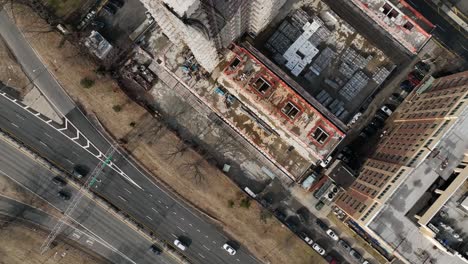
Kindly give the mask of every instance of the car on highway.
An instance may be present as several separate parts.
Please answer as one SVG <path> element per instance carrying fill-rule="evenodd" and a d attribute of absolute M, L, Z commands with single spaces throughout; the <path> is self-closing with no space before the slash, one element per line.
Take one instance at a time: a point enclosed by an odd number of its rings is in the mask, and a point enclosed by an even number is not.
<path fill-rule="evenodd" d="M 312 247 L 313 249 L 321 255 L 323 255 L 321 256 L 325 255 L 325 251 L 321 246 L 316 243 L 314 243 Z"/>
<path fill-rule="evenodd" d="M 187 249 L 187 246 L 183 244 L 180 240 L 176 239 L 174 242 L 174 245 L 181 250 L 184 251 Z"/>
<path fill-rule="evenodd" d="M 57 196 L 63 200 L 69 200 L 71 197 L 70 193 L 66 192 L 67 191 L 60 190 L 57 194 Z"/>
<path fill-rule="evenodd" d="M 313 240 L 305 233 L 300 233 L 299 235 L 301 238 L 302 239 L 308 244 L 311 245 L 313 244 Z"/>
<path fill-rule="evenodd" d="M 351 249 L 350 245 L 345 241 L 340 239 L 338 242 L 338 246 L 339 244 L 343 250 L 344 249 L 347 252 L 349 252 Z"/>
<path fill-rule="evenodd" d="M 316 223 L 322 230 L 326 231 L 328 230 L 328 226 L 321 220 L 317 218 L 316 221 Z"/>
<path fill-rule="evenodd" d="M 159 255 L 163 252 L 162 251 L 158 246 L 153 244 L 153 246 L 152 244 L 150 248 L 151 252 L 153 252 L 155 255 Z"/>
<path fill-rule="evenodd" d="M 351 250 L 349 254 L 354 258 L 354 259 L 358 261 L 362 261 L 362 257 L 361 254 L 359 254 L 356 250 L 352 249 Z"/>
<path fill-rule="evenodd" d="M 333 240 L 338 241 L 339 239 L 338 235 L 336 234 L 334 230 L 330 229 L 329 228 L 326 232 L 327 235 L 333 239 Z"/>
<path fill-rule="evenodd" d="M 67 183 L 63 178 L 59 176 L 55 176 L 52 180 L 53 183 L 57 185 L 62 187 L 66 185 Z"/>
<path fill-rule="evenodd" d="M 236 254 L 236 250 L 231 246 L 227 243 L 226 242 L 223 246 L 223 250 L 224 248 L 230 255 L 234 255 Z"/>

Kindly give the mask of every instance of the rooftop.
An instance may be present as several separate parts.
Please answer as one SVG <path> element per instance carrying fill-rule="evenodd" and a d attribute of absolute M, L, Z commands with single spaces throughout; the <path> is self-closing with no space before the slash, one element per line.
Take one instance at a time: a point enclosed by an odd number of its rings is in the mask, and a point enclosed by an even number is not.
<path fill-rule="evenodd" d="M 344 136 L 344 132 L 338 128 L 302 97 L 259 61 L 247 50 L 239 46 L 235 46 L 227 56 L 222 67 L 223 71 L 217 81 L 243 103 L 244 112 L 257 117 L 262 128 L 269 134 L 278 134 L 288 146 L 290 146 L 305 157 L 311 156 L 311 160 L 316 162 L 325 158 L 337 145 Z"/>
<path fill-rule="evenodd" d="M 429 32 L 435 26 L 403 0 L 352 0 L 355 5 L 371 18 L 381 27 L 385 30 L 397 41 L 411 53 L 416 54 L 431 36 Z"/>
<path fill-rule="evenodd" d="M 411 263 L 419 263 L 425 259 L 432 259 L 436 263 L 464 263 L 458 258 L 433 249 L 434 245 L 421 233 L 414 217 L 414 208 L 419 206 L 420 202 L 434 183 L 439 180 L 447 180 L 450 176 L 454 169 L 460 162 L 468 146 L 468 138 L 466 132 L 468 129 L 468 109 L 465 109 L 450 129 L 445 133 L 436 147 L 440 151 L 437 155 L 429 156 L 407 176 L 396 191 L 388 200 L 383 208 L 370 223 L 368 227 L 391 247 L 397 253 L 402 256 Z M 443 162 L 448 162 L 442 166 Z"/>

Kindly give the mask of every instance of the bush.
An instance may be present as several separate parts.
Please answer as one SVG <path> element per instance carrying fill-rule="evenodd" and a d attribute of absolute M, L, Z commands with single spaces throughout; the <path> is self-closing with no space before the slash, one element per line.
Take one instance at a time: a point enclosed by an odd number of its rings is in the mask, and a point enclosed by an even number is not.
<path fill-rule="evenodd" d="M 80 83 L 82 87 L 86 88 L 90 88 L 94 85 L 95 81 L 87 77 L 86 77 L 82 79 L 81 79 Z"/>
<path fill-rule="evenodd" d="M 232 200 L 228 200 L 228 206 L 229 208 L 233 208 L 235 204 L 236 203 Z"/>
<path fill-rule="evenodd" d="M 122 110 L 122 106 L 118 105 L 115 105 L 111 108 L 116 112 L 120 112 Z"/>
<path fill-rule="evenodd" d="M 240 207 L 246 208 L 246 209 L 250 208 L 251 202 L 249 198 L 243 198 L 240 202 Z"/>
<path fill-rule="evenodd" d="M 129 125 L 131 127 L 135 127 L 136 126 L 136 122 L 130 122 Z"/>
<path fill-rule="evenodd" d="M 269 210 L 265 209 L 262 209 L 260 212 L 260 218 L 265 224 L 267 221 L 267 219 L 272 218 L 273 215 L 272 214 Z"/>

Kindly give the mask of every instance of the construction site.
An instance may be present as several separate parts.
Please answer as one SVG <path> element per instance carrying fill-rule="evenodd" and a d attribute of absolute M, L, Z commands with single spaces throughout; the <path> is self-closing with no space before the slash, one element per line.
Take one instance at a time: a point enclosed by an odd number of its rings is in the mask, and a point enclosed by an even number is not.
<path fill-rule="evenodd" d="M 380 88 L 395 68 L 393 61 L 361 35 L 349 24 L 343 20 L 328 7 L 320 1 L 313 1 L 293 11 L 287 16 L 264 42 L 257 41 L 256 47 L 280 67 L 280 71 L 285 73 L 303 88 L 304 92 L 315 98 L 313 104 L 320 104 L 343 124 L 349 126 L 355 121 L 351 122 L 356 114 L 363 111 L 372 99 L 372 95 Z"/>

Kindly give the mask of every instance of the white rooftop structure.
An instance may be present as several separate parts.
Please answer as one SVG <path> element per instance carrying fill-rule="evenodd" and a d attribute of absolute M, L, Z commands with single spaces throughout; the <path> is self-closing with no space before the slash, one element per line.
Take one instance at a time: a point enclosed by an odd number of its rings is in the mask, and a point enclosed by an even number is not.
<path fill-rule="evenodd" d="M 300 37 L 287 49 L 283 56 L 287 61 L 286 66 L 291 72 L 294 76 L 298 76 L 303 70 L 307 65 L 311 63 L 313 58 L 317 55 L 319 51 L 309 40 L 311 37 L 323 24 L 320 20 L 314 20 L 312 23 L 308 22 L 302 27 L 304 31 Z"/>

